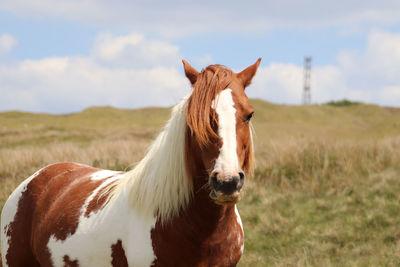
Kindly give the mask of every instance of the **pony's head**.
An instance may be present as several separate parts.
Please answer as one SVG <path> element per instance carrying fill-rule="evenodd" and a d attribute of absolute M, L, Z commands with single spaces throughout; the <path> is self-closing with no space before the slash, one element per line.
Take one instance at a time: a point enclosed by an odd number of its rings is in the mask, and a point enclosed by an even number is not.
<path fill-rule="evenodd" d="M 187 128 L 186 141 L 186 154 L 188 172 L 193 174 L 206 169 L 205 174 L 192 177 L 195 187 L 202 188 L 208 182 L 209 194 L 210 198 L 217 204 L 229 204 L 236 203 L 240 198 L 240 193 L 245 181 L 245 177 L 253 171 L 253 157 L 251 129 L 250 121 L 255 111 L 245 93 L 245 88 L 249 85 L 259 66 L 261 57 L 257 62 L 237 74 L 222 65 L 211 65 L 198 72 L 183 59 L 185 73 L 192 85 L 193 91 L 188 100 L 186 115 Z M 204 175 L 209 179 L 204 181 Z"/>

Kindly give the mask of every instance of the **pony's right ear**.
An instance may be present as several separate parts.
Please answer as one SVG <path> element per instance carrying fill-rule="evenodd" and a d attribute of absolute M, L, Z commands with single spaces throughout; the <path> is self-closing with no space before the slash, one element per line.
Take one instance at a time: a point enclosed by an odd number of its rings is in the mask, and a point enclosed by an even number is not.
<path fill-rule="evenodd" d="M 250 85 L 251 81 L 257 70 L 260 64 L 261 60 L 261 58 L 259 58 L 254 64 L 248 67 L 244 70 L 237 74 L 237 75 L 241 81 L 242 81 L 245 88 Z"/>
<path fill-rule="evenodd" d="M 183 62 L 185 74 L 187 78 L 188 78 L 192 85 L 195 83 L 199 74 L 199 72 L 192 67 L 188 62 L 183 59 L 182 62 Z"/>

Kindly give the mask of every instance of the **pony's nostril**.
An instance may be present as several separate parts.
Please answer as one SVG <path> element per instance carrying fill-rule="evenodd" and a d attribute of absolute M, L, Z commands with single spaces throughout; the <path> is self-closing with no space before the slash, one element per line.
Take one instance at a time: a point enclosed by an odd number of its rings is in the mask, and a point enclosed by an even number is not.
<path fill-rule="evenodd" d="M 243 180 L 245 178 L 245 174 L 243 172 L 239 172 L 240 180 Z"/>
<path fill-rule="evenodd" d="M 239 183 L 240 179 L 238 176 L 232 176 L 230 180 L 228 181 L 231 183 L 235 184 Z"/>
<path fill-rule="evenodd" d="M 217 171 L 213 171 L 210 176 L 212 177 L 216 177 L 214 178 L 218 177 L 219 172 Z"/>
<path fill-rule="evenodd" d="M 210 178 L 212 187 L 216 190 L 220 190 L 218 189 L 220 188 L 222 183 L 215 177 L 217 176 L 213 176 Z"/>

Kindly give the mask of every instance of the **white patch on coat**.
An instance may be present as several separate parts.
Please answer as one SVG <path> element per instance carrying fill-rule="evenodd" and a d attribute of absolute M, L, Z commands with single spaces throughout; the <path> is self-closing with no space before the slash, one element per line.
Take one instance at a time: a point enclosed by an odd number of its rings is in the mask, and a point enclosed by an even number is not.
<path fill-rule="evenodd" d="M 91 180 L 93 181 L 97 181 L 105 179 L 122 173 L 122 172 L 113 171 L 109 170 L 102 170 L 97 172 L 96 172 L 91 175 Z"/>
<path fill-rule="evenodd" d="M 1 252 L 3 265 L 7 266 L 6 263 L 6 255 L 9 248 L 9 236 L 7 236 L 7 232 L 10 224 L 14 221 L 16 213 L 17 213 L 18 207 L 19 202 L 23 194 L 26 190 L 28 185 L 33 179 L 39 175 L 39 173 L 45 168 L 42 168 L 31 176 L 22 182 L 12 193 L 4 205 L 3 209 L 1 213 L 1 226 L 0 230 L 1 236 L 0 234 L 1 242 Z"/>
<path fill-rule="evenodd" d="M 65 240 L 59 240 L 52 234 L 47 245 L 54 266 L 64 266 L 63 255 L 68 255 L 71 260 L 77 260 L 80 266 L 111 266 L 112 256 L 111 258 L 112 246 L 121 240 L 129 266 L 150 266 L 155 259 L 154 251 L 152 247 L 151 232 L 155 225 L 156 219 L 153 217 L 144 217 L 139 215 L 129 204 L 126 192 L 121 192 L 116 198 L 111 206 L 107 206 L 94 213 L 91 213 L 89 217 L 85 216 L 87 206 L 100 190 L 113 181 L 114 181 L 122 176 L 107 179 L 89 196 L 81 210 L 78 227 L 73 235 L 69 235 Z"/>
<path fill-rule="evenodd" d="M 215 164 L 214 171 L 222 172 L 225 175 L 237 175 L 239 171 L 239 166 L 237 152 L 236 125 L 236 115 L 235 117 L 236 110 L 234 107 L 234 103 L 231 89 L 225 89 L 218 94 L 212 104 L 212 109 L 213 107 L 218 115 L 218 134 L 222 141 L 222 147 L 220 148 L 220 152 Z"/>
<path fill-rule="evenodd" d="M 235 211 L 237 222 L 240 226 L 242 234 L 239 234 L 238 237 L 238 243 L 241 247 L 241 252 L 243 255 L 244 247 L 244 231 L 242 223 L 241 218 L 236 205 L 235 206 Z"/>
<path fill-rule="evenodd" d="M 108 179 L 95 189 L 90 196 L 86 199 L 84 204 L 81 209 L 81 214 L 85 214 L 87 209 L 87 208 L 92 200 L 97 196 L 101 189 L 102 189 L 111 183 L 121 178 L 125 174 L 123 173 L 116 172 L 114 171 L 106 170 L 102 170 L 91 175 L 91 180 L 101 180 L 107 178 L 109 178 Z M 99 177 L 107 176 L 104 178 L 99 178 Z M 92 177 L 96 177 L 95 179 Z"/>

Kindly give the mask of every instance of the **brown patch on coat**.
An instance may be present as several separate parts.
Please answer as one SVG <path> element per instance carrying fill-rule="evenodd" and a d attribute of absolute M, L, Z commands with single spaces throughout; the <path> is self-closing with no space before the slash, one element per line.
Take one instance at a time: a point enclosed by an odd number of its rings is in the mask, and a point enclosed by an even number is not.
<path fill-rule="evenodd" d="M 68 255 L 64 255 L 63 259 L 64 263 L 64 267 L 79 267 L 79 265 L 78 260 L 74 260 L 72 261 Z"/>
<path fill-rule="evenodd" d="M 90 177 L 94 172 L 100 171 L 100 169 L 72 163 L 58 163 L 44 168 L 27 186 L 26 191 L 22 193 L 14 220 L 9 224 L 7 234 L 10 238 L 8 251 L 6 257 L 7 263 L 12 266 L 16 265 L 23 266 L 52 266 L 51 256 L 47 246 L 50 236 L 54 236 L 57 240 L 64 240 L 70 235 L 74 234 L 78 226 L 81 209 L 89 195 L 105 180 L 92 181 Z M 88 209 L 89 213 L 93 209 L 100 209 L 102 202 L 101 200 L 98 204 L 93 203 Z"/>
<path fill-rule="evenodd" d="M 111 253 L 112 259 L 112 266 L 125 267 L 125 266 L 128 267 L 128 262 L 125 253 L 125 251 L 122 245 L 122 242 L 119 238 L 117 242 L 111 246 L 112 254 Z"/>
<path fill-rule="evenodd" d="M 103 207 L 107 200 L 108 196 L 107 192 L 108 193 L 111 192 L 116 185 L 115 184 L 115 183 L 117 180 L 110 183 L 110 184 L 102 188 L 90 202 L 85 212 L 84 216 L 89 218 L 91 213 L 95 213 L 100 209 Z M 110 178 L 114 176 L 111 176 L 107 178 Z"/>

